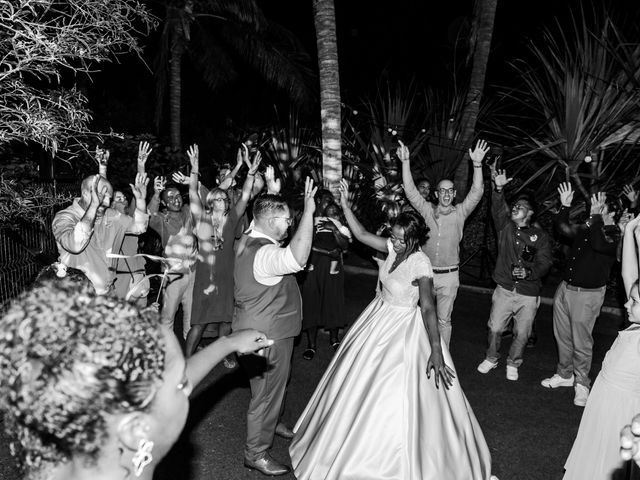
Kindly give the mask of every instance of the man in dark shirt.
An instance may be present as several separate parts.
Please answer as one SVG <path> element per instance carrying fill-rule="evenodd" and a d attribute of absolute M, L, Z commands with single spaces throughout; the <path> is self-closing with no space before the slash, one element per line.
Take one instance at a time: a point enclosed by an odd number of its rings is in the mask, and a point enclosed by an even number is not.
<path fill-rule="evenodd" d="M 589 393 L 590 382 L 589 373 L 591 367 L 593 342 L 592 331 L 604 300 L 610 270 L 616 259 L 620 242 L 620 232 L 615 223 L 615 211 L 612 206 L 607 204 L 605 193 L 599 193 L 592 196 L 589 222 L 581 225 L 569 223 L 569 212 L 574 193 L 569 183 L 561 183 L 558 189 L 561 203 L 561 207 L 555 219 L 555 227 L 561 235 L 573 240 L 562 280 L 555 293 L 553 307 L 554 334 L 558 347 L 559 359 L 556 372 L 552 377 L 543 379 L 541 383 L 545 388 L 575 387 L 574 405 L 585 406 Z"/>
<path fill-rule="evenodd" d="M 493 173 L 494 189 L 492 195 L 492 215 L 498 235 L 498 256 L 493 276 L 497 285 L 492 298 L 492 306 L 489 320 L 488 347 L 485 359 L 478 365 L 478 371 L 485 374 L 497 367 L 502 335 L 512 316 L 514 320 L 513 337 L 507 360 L 506 375 L 507 379 L 514 381 L 518 379 L 518 369 L 522 362 L 523 354 L 539 304 L 539 295 L 542 277 L 547 273 L 552 263 L 551 247 L 547 233 L 538 227 L 530 225 L 535 211 L 535 205 L 531 199 L 520 196 L 510 208 L 504 198 L 503 187 L 513 179 L 507 178 L 503 169 Z"/>

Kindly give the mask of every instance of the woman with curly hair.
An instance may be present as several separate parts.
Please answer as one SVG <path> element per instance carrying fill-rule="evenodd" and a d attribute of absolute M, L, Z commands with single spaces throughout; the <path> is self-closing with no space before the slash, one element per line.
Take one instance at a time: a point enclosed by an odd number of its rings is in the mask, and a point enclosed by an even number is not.
<path fill-rule="evenodd" d="M 246 353 L 269 346 L 272 342 L 261 333 L 253 330 L 237 332 L 212 344 L 185 362 L 175 335 L 161 324 L 156 313 L 149 309 L 140 311 L 133 305 L 112 297 L 95 295 L 90 284 L 60 278 L 56 281 L 44 280 L 15 300 L 0 321 L 0 408 L 8 434 L 13 438 L 12 451 L 19 457 L 28 479 L 81 480 L 141 478 L 151 479 L 155 467 L 176 441 L 184 426 L 189 408 L 188 398 L 194 386 L 226 355 L 232 352 Z"/>
<path fill-rule="evenodd" d="M 434 304 L 431 263 L 420 247 L 426 241 L 428 230 L 423 219 L 415 213 L 403 212 L 393 221 L 390 238 L 384 238 L 366 231 L 353 214 L 347 202 L 347 186 L 343 179 L 341 186 L 341 203 L 351 231 L 358 240 L 379 251 L 389 253 L 379 272 L 380 292 L 350 328 L 295 427 L 290 452 L 296 478 L 300 480 L 377 479 L 428 480 L 490 480 L 491 459 L 483 434 L 455 376 L 449 351 L 440 338 Z"/>

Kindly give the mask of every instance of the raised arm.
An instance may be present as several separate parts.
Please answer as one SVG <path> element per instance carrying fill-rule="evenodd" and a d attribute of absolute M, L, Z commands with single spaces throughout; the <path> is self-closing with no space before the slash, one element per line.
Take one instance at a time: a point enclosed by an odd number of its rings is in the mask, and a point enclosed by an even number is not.
<path fill-rule="evenodd" d="M 348 185 L 343 178 L 340 183 L 340 202 L 349 227 L 355 238 L 364 244 L 381 252 L 388 252 L 387 239 L 373 234 L 367 231 L 357 219 L 351 209 L 348 200 Z"/>
<path fill-rule="evenodd" d="M 425 218 L 432 209 L 431 204 L 422 197 L 416 187 L 412 175 L 410 165 L 410 153 L 408 148 L 399 140 L 400 145 L 397 154 L 401 162 L 402 172 L 403 188 L 407 199 L 415 210 Z"/>
<path fill-rule="evenodd" d="M 249 154 L 248 149 L 243 143 L 244 150 L 243 155 L 243 161 L 246 155 L 246 162 L 249 168 L 242 190 L 241 196 L 234 206 L 238 218 L 242 216 L 245 212 L 249 201 L 250 200 L 256 174 L 258 170 L 261 160 L 261 153 L 258 151 L 255 155 L 252 162 L 249 162 L 248 158 Z"/>
<path fill-rule="evenodd" d="M 570 182 L 560 183 L 557 190 L 559 195 L 561 205 L 560 209 L 554 218 L 554 226 L 559 233 L 568 238 L 575 238 L 580 228 L 578 225 L 572 225 L 569 220 L 569 215 L 574 193 Z"/>
<path fill-rule="evenodd" d="M 627 298 L 629 297 L 632 285 L 638 280 L 639 263 L 638 265 L 637 245 L 639 234 L 640 214 L 627 223 L 624 230 L 622 252 L 621 273 Z"/>
<path fill-rule="evenodd" d="M 149 179 L 145 173 L 141 174 L 136 174 L 135 184 L 129 184 L 134 196 L 136 207 L 133 213 L 133 221 L 127 228 L 127 233 L 138 234 L 144 233 L 146 231 L 149 219 L 147 212 L 146 198 Z"/>
<path fill-rule="evenodd" d="M 602 215 L 606 204 L 606 194 L 602 192 L 599 192 L 591 196 L 591 213 L 589 225 L 589 233 L 592 249 L 597 252 L 609 256 L 616 257 L 617 249 L 617 242 L 609 241 L 604 234 L 604 223 Z"/>
<path fill-rule="evenodd" d="M 512 178 L 506 176 L 505 170 L 494 170 L 493 172 L 492 179 L 494 186 L 492 194 L 492 202 L 491 207 L 492 215 L 497 231 L 502 230 L 507 225 L 510 220 L 510 213 L 509 208 L 504 197 L 503 189 L 508 183 L 512 181 Z"/>
<path fill-rule="evenodd" d="M 198 219 L 203 214 L 204 208 L 199 193 L 199 149 L 197 144 L 194 144 L 186 151 L 190 162 L 191 168 L 189 183 L 189 193 L 190 209 L 194 219 Z"/>
<path fill-rule="evenodd" d="M 465 219 L 474 210 L 482 198 L 484 192 L 483 169 L 482 162 L 490 148 L 485 140 L 478 140 L 474 149 L 469 149 L 469 155 L 473 165 L 473 176 L 472 185 L 469 191 L 459 206 Z"/>
<path fill-rule="evenodd" d="M 103 149 L 97 146 L 95 152 L 95 157 L 98 164 L 99 175 L 106 179 L 107 177 L 108 159 L 109 161 L 110 154 L 109 150 Z"/>
<path fill-rule="evenodd" d="M 301 266 L 305 265 L 309 256 L 311 250 L 313 235 L 313 216 L 315 209 L 315 202 L 314 198 L 317 188 L 313 186 L 313 182 L 308 176 L 305 181 L 304 200 L 304 209 L 297 229 L 290 242 L 289 247 L 298 264 Z"/>
<path fill-rule="evenodd" d="M 242 147 L 238 149 L 237 155 L 236 164 L 232 170 L 230 170 L 220 182 L 218 187 L 222 189 L 227 190 L 233 185 L 233 180 L 237 175 L 243 164 L 244 156 L 243 148 L 249 151 L 243 142 Z"/>

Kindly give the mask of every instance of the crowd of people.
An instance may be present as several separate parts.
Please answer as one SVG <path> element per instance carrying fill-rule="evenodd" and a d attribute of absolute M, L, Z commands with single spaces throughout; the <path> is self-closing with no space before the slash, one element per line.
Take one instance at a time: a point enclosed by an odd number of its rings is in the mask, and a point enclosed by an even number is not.
<path fill-rule="evenodd" d="M 282 185 L 273 167 L 262 165 L 260 152 L 241 144 L 234 167 L 223 170 L 210 190 L 200 182 L 200 156 L 197 144 L 187 150 L 191 173 L 154 178 L 151 185 L 144 167 L 153 150 L 141 141 L 131 193 L 114 190 L 108 179 L 109 151 L 96 150 L 99 172 L 82 180 L 80 196 L 55 216 L 52 226 L 60 258 L 12 303 L 0 321 L 0 408 L 22 463 L 33 479 L 152 478 L 155 466 L 177 440 L 185 424 L 190 392 L 218 362 L 232 370 L 239 363 L 249 379 L 251 398 L 248 406 L 244 466 L 273 477 L 293 471 L 298 479 L 492 479 L 490 448 L 460 385 L 449 349 L 453 332 L 451 319 L 459 285 L 460 249 L 465 222 L 484 196 L 484 171 L 491 171 L 491 215 L 496 229 L 498 254 L 493 276 L 496 285 L 488 314 L 486 355 L 476 369 L 486 375 L 498 366 L 503 333 L 511 329 L 512 338 L 506 361 L 506 380 L 517 381 L 540 301 L 540 289 L 552 265 L 551 236 L 536 220 L 538 205 L 532 196 L 521 194 L 507 200 L 504 189 L 512 180 L 505 171 L 485 164 L 489 145 L 481 139 L 468 153 L 473 169 L 471 189 L 458 204 L 453 181 L 441 178 L 433 192 L 427 179 L 413 180 L 410 150 L 401 142 L 396 154 L 401 166 L 406 204 L 387 205 L 385 224 L 372 234 L 359 221 L 348 200 L 350 187 L 343 179 L 338 196 L 305 179 L 300 207 L 294 210 L 281 195 Z M 555 233 L 569 242 L 566 268 L 553 300 L 553 325 L 559 360 L 554 375 L 540 381 L 544 388 L 574 387 L 574 405 L 585 408 L 577 436 L 565 466 L 565 479 L 637 478 L 640 452 L 640 406 L 640 294 L 638 290 L 640 215 L 634 216 L 639 193 L 625 185 L 626 208 L 600 191 L 591 197 L 587 221 L 569 219 L 574 192 L 570 182 L 558 186 L 560 207 L 555 216 Z M 281 421 L 296 336 L 304 335 L 303 360 L 313 361 L 320 329 L 327 329 L 333 358 L 293 429 Z M 630 327 L 621 332 L 608 353 L 592 389 L 590 379 L 594 325 L 602 307 L 610 271 L 621 260 Z M 379 279 L 375 298 L 350 326 L 345 315 L 345 280 L 343 256 L 355 239 L 378 253 Z M 138 237 L 149 228 L 158 235 L 162 257 L 140 253 Z M 290 440 L 291 466 L 270 456 L 274 435 Z M 159 302 L 149 298 L 151 283 L 145 260 L 160 262 Z M 206 331 L 218 339 L 206 346 L 201 344 Z M 181 306 L 182 331 L 174 324 Z M 188 187 L 188 203 L 182 197 L 182 188 Z"/>

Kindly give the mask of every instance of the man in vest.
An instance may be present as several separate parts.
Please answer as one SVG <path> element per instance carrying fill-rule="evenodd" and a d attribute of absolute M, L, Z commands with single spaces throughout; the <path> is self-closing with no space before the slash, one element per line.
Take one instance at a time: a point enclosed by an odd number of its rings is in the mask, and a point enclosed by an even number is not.
<path fill-rule="evenodd" d="M 233 331 L 248 328 L 258 328 L 275 341 L 262 358 L 252 355 L 241 357 L 241 362 L 250 377 L 251 399 L 247 415 L 247 438 L 244 455 L 244 465 L 270 476 L 283 475 L 289 472 L 290 468 L 273 459 L 267 451 L 272 445 L 274 434 L 287 438 L 293 438 L 293 432 L 279 421 L 283 407 L 285 392 L 289 376 L 294 339 L 301 331 L 302 308 L 300 292 L 294 274 L 304 268 L 310 253 L 313 235 L 313 214 L 315 210 L 314 197 L 316 190 L 311 179 L 307 178 L 304 193 L 304 210 L 297 230 L 287 247 L 281 247 L 280 243 L 286 238 L 292 219 L 290 211 L 285 201 L 279 195 L 267 194 L 256 197 L 253 208 L 254 226 L 245 242 L 238 250 L 234 270 L 236 314 L 232 325 Z"/>

